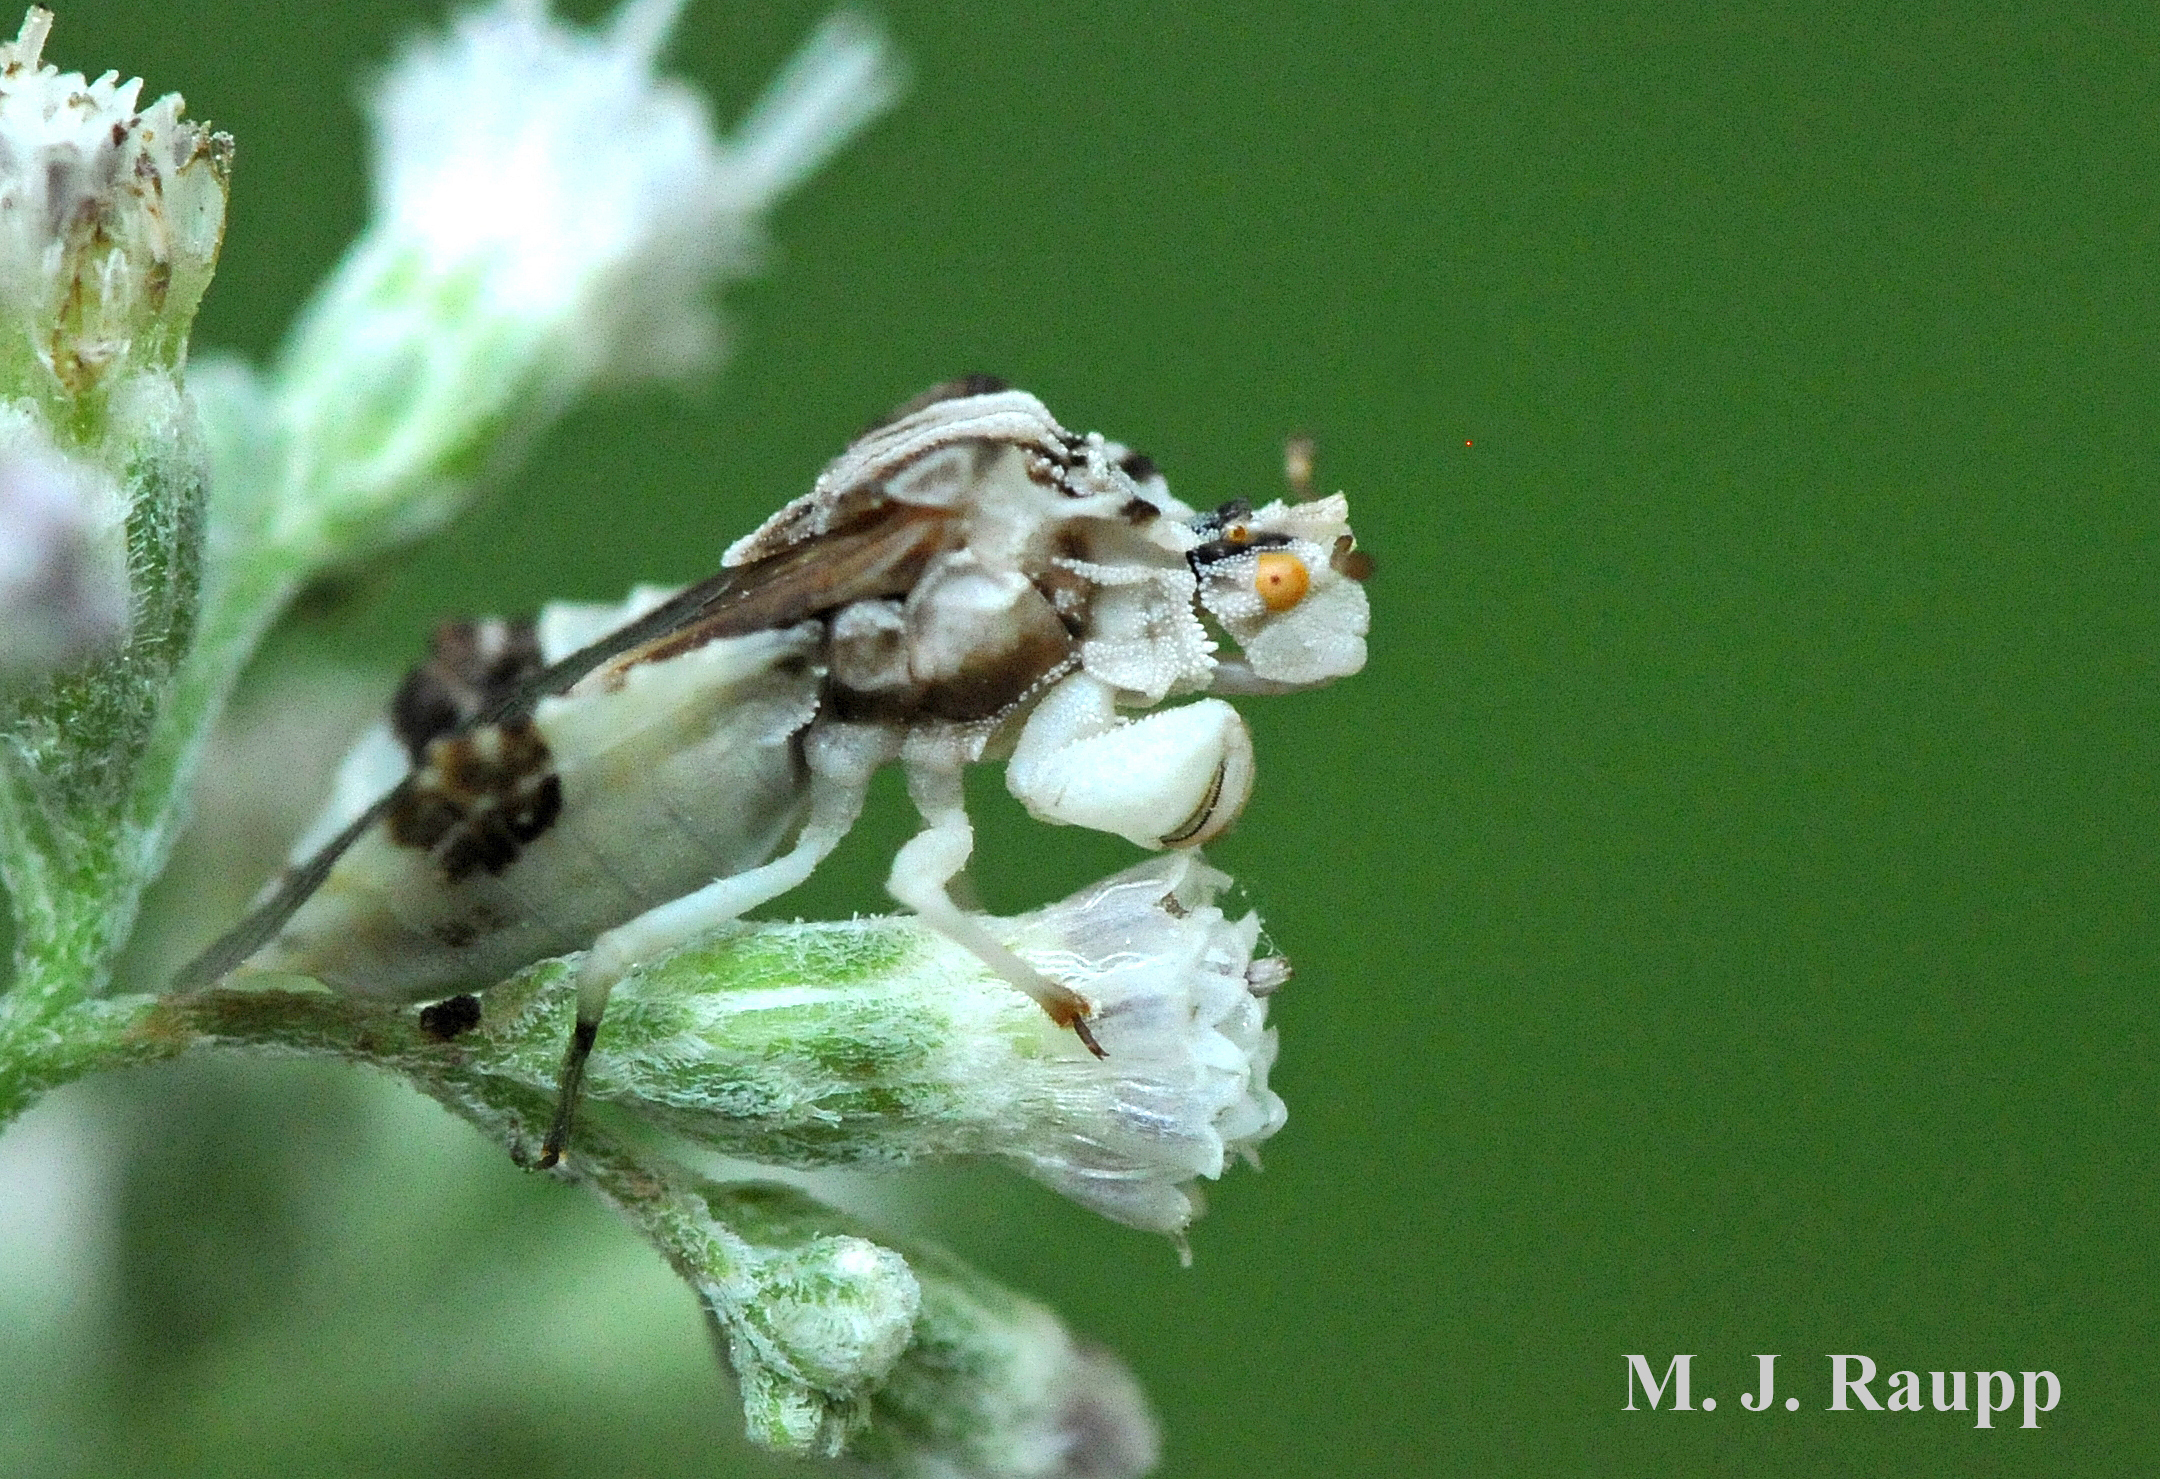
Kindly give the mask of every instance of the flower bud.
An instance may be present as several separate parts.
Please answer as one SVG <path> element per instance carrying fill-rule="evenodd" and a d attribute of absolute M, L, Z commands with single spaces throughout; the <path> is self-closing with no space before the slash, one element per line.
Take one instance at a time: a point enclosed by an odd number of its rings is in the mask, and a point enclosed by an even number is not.
<path fill-rule="evenodd" d="M 870 1418 L 869 1396 L 888 1375 L 913 1336 L 922 1291 L 901 1255 L 855 1235 L 819 1235 L 790 1248 L 756 1250 L 726 1284 L 699 1283 L 700 1297 L 722 1325 L 730 1364 L 742 1387 L 747 1434 L 759 1446 L 796 1454 L 834 1456 Z"/>
<path fill-rule="evenodd" d="M 979 1273 L 944 1250 L 918 1245 L 889 1250 L 850 1232 L 851 1223 L 792 1189 L 774 1184 L 700 1185 L 698 1195 L 720 1238 L 746 1250 L 757 1303 L 744 1308 L 742 1279 L 708 1305 L 725 1336 L 729 1359 L 741 1382 L 752 1439 L 788 1452 L 830 1454 L 842 1433 L 855 1471 L 919 1479 L 1132 1479 L 1152 1468 L 1160 1451 L 1156 1424 L 1138 1384 L 1114 1354 L 1075 1338 L 1053 1312 Z M 814 1369 L 823 1352 L 842 1352 L 843 1378 L 858 1401 L 835 1404 L 836 1375 Z M 778 1325 L 795 1331 L 777 1360 L 760 1338 L 743 1334 Z M 875 1291 L 889 1283 L 906 1278 L 905 1298 L 882 1299 Z M 896 1344 L 887 1343 L 904 1305 L 907 1323 Z M 887 1318 L 864 1320 L 866 1306 Z M 874 1341 L 874 1359 L 858 1355 Z"/>

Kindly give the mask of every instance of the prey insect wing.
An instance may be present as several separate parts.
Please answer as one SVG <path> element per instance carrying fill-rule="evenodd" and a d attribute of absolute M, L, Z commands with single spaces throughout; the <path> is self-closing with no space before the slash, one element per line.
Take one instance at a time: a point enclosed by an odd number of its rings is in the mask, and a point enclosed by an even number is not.
<path fill-rule="evenodd" d="M 176 993 L 207 988 L 236 970 L 269 943 L 299 909 L 318 890 L 348 849 L 376 825 L 409 785 L 409 778 L 377 801 L 307 859 L 282 871 L 265 895 L 236 926 L 227 931 L 177 973 L 167 989 Z"/>
<path fill-rule="evenodd" d="M 709 595 L 674 612 L 664 607 L 652 614 L 665 620 L 640 619 L 560 666 L 582 670 L 553 679 L 565 688 L 595 669 L 617 674 L 640 663 L 662 661 L 716 639 L 786 626 L 856 600 L 904 595 L 920 577 L 929 560 L 950 537 L 947 516 L 935 511 L 890 504 L 850 528 L 796 544 L 752 564 L 726 570 L 690 591 L 713 587 Z"/>

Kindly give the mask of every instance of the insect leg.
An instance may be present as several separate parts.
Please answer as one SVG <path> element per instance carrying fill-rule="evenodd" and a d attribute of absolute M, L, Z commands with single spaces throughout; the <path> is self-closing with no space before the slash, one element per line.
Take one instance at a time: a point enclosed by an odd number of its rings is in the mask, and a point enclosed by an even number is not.
<path fill-rule="evenodd" d="M 814 726 L 805 740 L 811 810 L 792 848 L 780 857 L 755 868 L 717 880 L 689 894 L 657 906 L 599 936 L 581 962 L 575 1024 L 560 1075 L 556 1112 L 538 1161 L 542 1170 L 557 1164 L 568 1142 L 583 1076 L 612 987 L 638 963 L 649 960 L 776 897 L 802 883 L 845 836 L 860 815 L 871 774 L 894 753 L 894 742 L 884 730 L 863 726 Z"/>
<path fill-rule="evenodd" d="M 1024 726 L 1006 770 L 1007 789 L 1039 819 L 1112 833 L 1147 848 L 1194 847 L 1211 840 L 1233 824 L 1250 794 L 1254 772 L 1252 745 L 1244 723 L 1233 707 L 1219 699 L 1201 699 L 1133 719 L 1118 716 L 1111 689 L 1084 671 L 1063 680 L 1037 707 Z"/>
<path fill-rule="evenodd" d="M 937 930 L 965 948 L 1041 1006 L 1057 1025 L 1071 1028 L 1097 1057 L 1105 1056 L 1086 1023 L 1094 1008 L 1083 996 L 1037 972 L 953 903 L 947 887 L 966 865 L 973 849 L 973 831 L 965 810 L 961 770 L 954 767 L 909 762 L 906 768 L 908 788 L 926 826 L 897 852 L 887 882 L 888 891 Z"/>

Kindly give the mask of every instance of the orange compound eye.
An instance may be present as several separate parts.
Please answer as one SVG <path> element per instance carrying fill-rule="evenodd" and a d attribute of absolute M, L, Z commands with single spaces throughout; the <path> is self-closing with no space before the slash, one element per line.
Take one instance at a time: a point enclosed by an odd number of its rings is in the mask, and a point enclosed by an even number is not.
<path fill-rule="evenodd" d="M 1258 555 L 1253 586 L 1269 610 L 1280 613 L 1295 607 L 1307 593 L 1310 583 L 1310 574 L 1305 564 L 1295 555 L 1280 551 L 1267 551 Z"/>

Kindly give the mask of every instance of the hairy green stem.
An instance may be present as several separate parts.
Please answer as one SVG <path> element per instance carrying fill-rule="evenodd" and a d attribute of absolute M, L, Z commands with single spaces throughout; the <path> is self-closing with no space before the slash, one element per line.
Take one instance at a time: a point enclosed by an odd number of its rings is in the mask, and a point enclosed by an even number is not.
<path fill-rule="evenodd" d="M 1075 1341 L 1052 1313 L 933 1247 L 887 1248 L 858 1224 L 790 1188 L 702 1180 L 600 1117 L 588 1116 L 557 1178 L 586 1186 L 619 1211 L 695 1290 L 742 1392 L 748 1436 L 775 1451 L 830 1457 L 849 1450 L 899 1475 L 1138 1474 L 1154 1458 L 1155 1430 L 1137 1388 L 1116 1361 Z M 439 1015 L 322 992 L 216 990 L 179 997 L 121 996 L 72 1004 L 0 1062 L 0 1119 L 42 1091 L 91 1072 L 223 1048 L 360 1063 L 391 1072 L 475 1126 L 522 1165 L 532 1166 L 552 1111 L 552 1094 L 524 1074 L 533 1045 L 521 1010 L 505 1032 L 480 1027 L 445 1038 Z M 571 1010 L 566 969 L 541 969 L 502 989 L 528 988 L 563 1021 Z"/>
<path fill-rule="evenodd" d="M 0 873 L 7 883 L 15 926 L 16 971 L 0 1022 L 0 1042 L 16 1026 L 104 990 L 112 959 L 132 927 L 141 893 L 166 856 L 177 774 L 146 784 L 145 763 L 169 724 L 177 674 L 189 658 L 200 598 L 206 466 L 192 413 L 175 379 L 159 368 L 97 397 L 96 436 L 69 452 L 112 473 L 126 508 L 126 555 L 132 612 L 125 643 L 83 665 L 19 687 L 0 701 Z"/>

